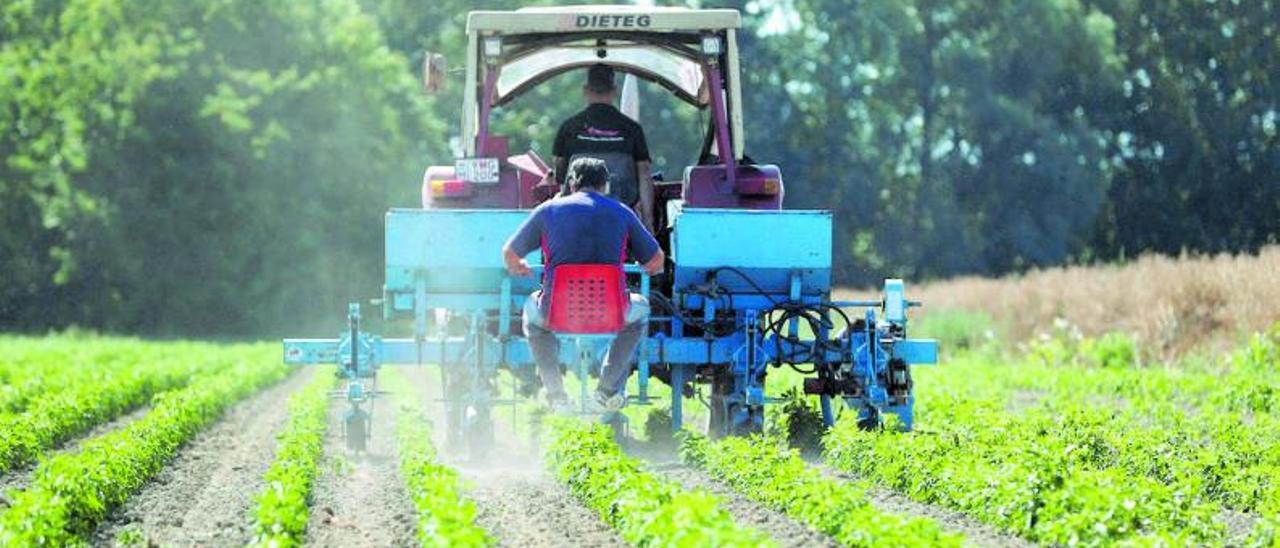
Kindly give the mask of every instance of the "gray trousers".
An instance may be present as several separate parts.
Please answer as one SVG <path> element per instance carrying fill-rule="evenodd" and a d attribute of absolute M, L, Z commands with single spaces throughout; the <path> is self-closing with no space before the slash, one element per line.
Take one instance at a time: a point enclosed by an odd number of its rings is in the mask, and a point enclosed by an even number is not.
<path fill-rule="evenodd" d="M 644 296 L 632 293 L 628 310 L 625 317 L 625 327 L 616 335 L 606 355 L 597 390 L 601 394 L 611 395 L 622 389 L 631 372 L 631 358 L 647 327 L 650 308 L 647 300 Z M 564 389 L 559 359 L 559 338 L 546 328 L 546 319 L 538 304 L 541 292 L 534 292 L 526 302 L 523 311 L 522 321 L 525 334 L 549 400 L 563 400 L 569 398 Z"/>

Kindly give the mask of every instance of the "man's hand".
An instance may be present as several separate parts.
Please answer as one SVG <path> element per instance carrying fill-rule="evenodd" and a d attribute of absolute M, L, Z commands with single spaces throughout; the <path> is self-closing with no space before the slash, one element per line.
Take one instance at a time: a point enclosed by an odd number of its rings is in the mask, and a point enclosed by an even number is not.
<path fill-rule="evenodd" d="M 532 271 L 526 260 L 518 255 L 509 248 L 503 248 L 503 258 L 506 269 L 512 276 L 526 277 L 531 275 Z"/>
<path fill-rule="evenodd" d="M 665 265 L 665 255 L 663 251 L 659 249 L 648 262 L 645 263 L 642 267 L 648 275 L 652 276 L 663 272 Z"/>
<path fill-rule="evenodd" d="M 654 213 L 655 195 L 654 183 L 650 174 L 651 163 L 647 161 L 636 162 L 636 167 L 639 185 L 638 191 L 639 197 L 638 209 L 641 222 L 651 234 L 656 234 L 655 221 L 656 217 Z"/>

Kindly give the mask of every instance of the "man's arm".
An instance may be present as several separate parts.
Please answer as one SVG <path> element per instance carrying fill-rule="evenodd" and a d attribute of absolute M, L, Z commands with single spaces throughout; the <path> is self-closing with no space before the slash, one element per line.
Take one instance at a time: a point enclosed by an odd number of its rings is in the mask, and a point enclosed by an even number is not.
<path fill-rule="evenodd" d="M 665 265 L 665 254 L 660 248 L 650 259 L 649 261 L 645 262 L 642 266 L 646 273 L 652 276 L 663 272 Z"/>
<path fill-rule="evenodd" d="M 554 182 L 562 187 L 562 191 L 561 194 L 563 194 L 563 187 L 565 180 L 564 176 L 568 168 L 568 158 L 557 155 L 552 158 L 553 173 Z"/>
<path fill-rule="evenodd" d="M 655 198 L 655 189 L 650 170 L 652 164 L 648 161 L 637 161 L 636 165 L 637 177 L 639 186 L 638 190 L 639 198 L 639 217 L 645 228 L 652 233 L 656 233 L 655 226 L 656 217 L 654 212 Z"/>
<path fill-rule="evenodd" d="M 628 244 L 631 248 L 632 255 L 643 262 L 642 268 L 650 275 L 655 275 L 663 271 L 665 266 L 665 255 L 655 238 L 630 210 L 626 210 L 628 220 Z"/>
<path fill-rule="evenodd" d="M 508 246 L 504 246 L 503 251 L 503 259 L 506 270 L 512 275 L 522 277 L 531 275 L 532 272 L 526 260 Z"/>
<path fill-rule="evenodd" d="M 516 276 L 527 276 L 531 274 L 531 270 L 527 262 L 523 257 L 539 246 L 542 238 L 544 209 L 540 207 L 534 210 L 511 237 L 505 243 L 502 250 L 504 265 L 509 273 Z"/>
<path fill-rule="evenodd" d="M 555 183 L 563 186 L 567 170 L 569 154 L 566 149 L 568 148 L 568 119 L 558 127 L 552 147 L 552 165 Z"/>
<path fill-rule="evenodd" d="M 651 176 L 651 158 L 643 128 L 636 122 L 634 126 L 633 156 L 637 173 L 637 177 L 639 200 L 639 217 L 645 228 L 654 233 L 654 226 L 656 218 L 654 214 L 655 197 L 654 186 Z"/>

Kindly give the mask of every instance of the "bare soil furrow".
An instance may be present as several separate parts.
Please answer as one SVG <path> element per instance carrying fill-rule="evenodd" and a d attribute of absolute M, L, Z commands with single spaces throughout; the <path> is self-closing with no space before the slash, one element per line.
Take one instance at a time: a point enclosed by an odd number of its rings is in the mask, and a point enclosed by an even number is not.
<path fill-rule="evenodd" d="M 467 496 L 476 503 L 477 523 L 497 541 L 498 546 L 523 548 L 580 547 L 621 547 L 626 545 L 602 519 L 575 499 L 568 489 L 550 474 L 538 448 L 530 439 L 526 414 L 515 417 L 521 426 L 518 432 L 512 428 L 510 407 L 495 412 L 495 445 L 485 463 L 467 462 L 453 456 L 445 443 L 444 409 L 442 403 L 432 402 L 429 407 L 435 425 L 433 429 L 434 441 L 442 462 L 458 471 L 465 484 Z M 422 397 L 436 399 L 441 396 L 437 373 L 415 370 L 410 378 L 423 388 Z"/>
<path fill-rule="evenodd" d="M 949 532 L 965 535 L 967 545 L 989 547 L 1021 548 L 1035 546 L 1035 544 L 1019 537 L 1002 532 L 956 511 L 914 501 L 902 494 L 880 488 L 873 487 L 867 491 L 868 500 L 877 508 L 887 512 L 931 518 Z"/>
<path fill-rule="evenodd" d="M 287 397 L 304 386 L 314 373 L 311 369 L 292 375 L 285 380 L 254 395 L 231 408 L 226 415 L 187 444 L 160 474 L 98 528 L 93 540 L 96 545 L 111 545 L 119 534 L 127 534 L 157 546 L 242 546 L 253 538 L 252 517 L 253 498 L 263 487 L 263 476 L 273 459 L 276 446 L 276 436 L 288 421 Z"/>
<path fill-rule="evenodd" d="M 415 542 L 415 515 L 413 503 L 406 490 L 399 469 L 395 433 L 396 403 L 391 395 L 379 395 L 373 406 L 371 439 L 365 453 L 353 454 L 347 450 L 343 430 L 343 417 L 349 407 L 343 399 L 335 399 L 331 405 L 321 472 L 314 485 L 310 519 L 307 528 L 306 545 L 330 547 L 377 546 L 412 546 Z"/>
<path fill-rule="evenodd" d="M 867 491 L 867 497 L 871 504 L 882 511 L 905 515 L 924 517 L 932 519 L 948 532 L 959 534 L 965 537 L 967 545 L 972 546 L 1015 548 L 1025 548 L 1037 545 L 1028 540 L 1006 533 L 954 510 L 915 501 L 900 493 L 872 485 Z M 833 478 L 853 481 L 851 477 L 837 472 L 823 466 L 817 466 L 826 475 Z"/>
<path fill-rule="evenodd" d="M 469 484 L 467 494 L 477 505 L 477 523 L 494 537 L 500 546 L 518 547 L 605 546 L 626 546 L 608 526 L 592 512 L 578 503 L 567 490 L 541 469 L 541 461 L 537 460 L 527 466 L 497 465 L 484 469 L 462 465 L 457 469 Z"/>
<path fill-rule="evenodd" d="M 1228 546 L 1245 546 L 1259 519 L 1257 515 L 1228 509 L 1224 509 L 1220 511 L 1219 520 L 1226 526 L 1228 542 Z"/>
<path fill-rule="evenodd" d="M 722 499 L 721 507 L 730 513 L 736 522 L 743 526 L 753 527 L 766 533 L 784 547 L 835 547 L 840 545 L 829 537 L 811 529 L 780 512 L 767 507 L 743 496 L 729 487 L 709 477 L 706 473 L 677 462 L 650 465 L 652 470 L 666 478 L 678 483 L 687 490 L 702 489 L 715 495 Z"/>

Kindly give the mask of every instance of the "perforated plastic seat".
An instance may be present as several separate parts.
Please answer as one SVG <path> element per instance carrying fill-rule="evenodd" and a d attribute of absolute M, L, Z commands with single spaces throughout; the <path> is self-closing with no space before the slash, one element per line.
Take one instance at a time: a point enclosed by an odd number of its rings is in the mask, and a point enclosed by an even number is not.
<path fill-rule="evenodd" d="M 624 327 L 626 310 L 629 299 L 626 291 L 623 271 L 621 265 L 599 264 L 568 264 L 559 266 L 554 270 L 547 324 L 549 330 L 558 334 L 615 334 Z"/>

